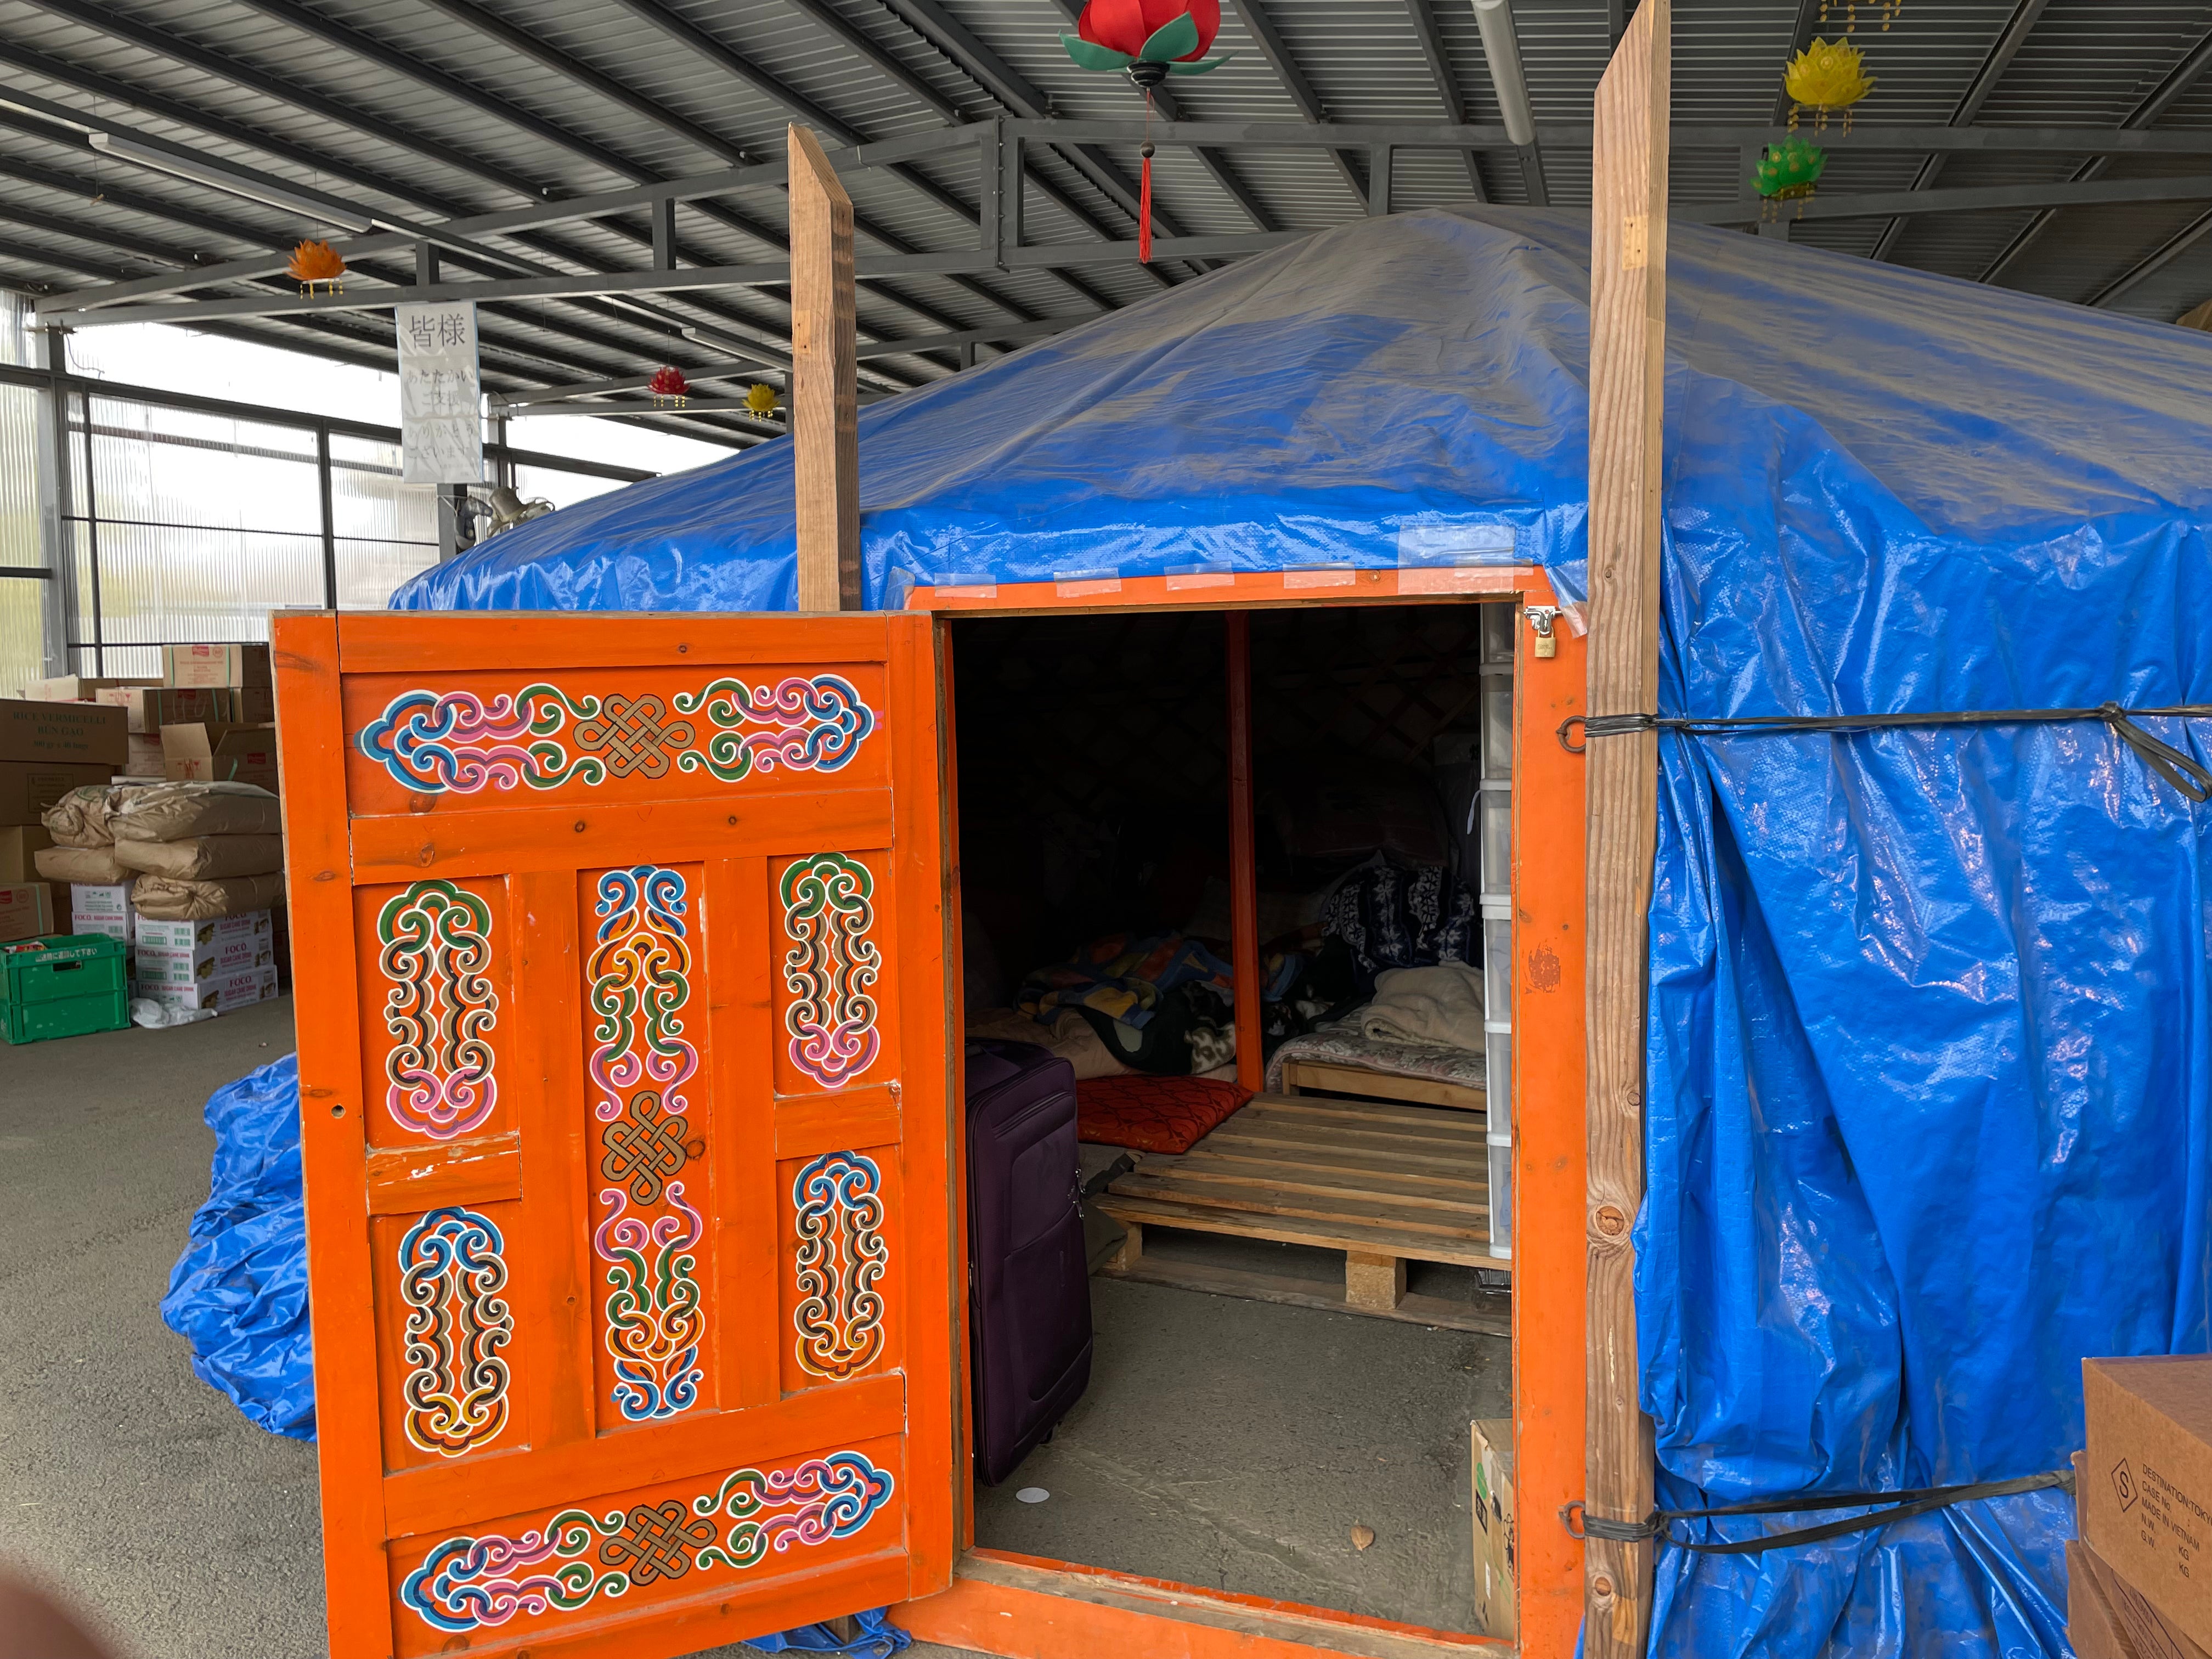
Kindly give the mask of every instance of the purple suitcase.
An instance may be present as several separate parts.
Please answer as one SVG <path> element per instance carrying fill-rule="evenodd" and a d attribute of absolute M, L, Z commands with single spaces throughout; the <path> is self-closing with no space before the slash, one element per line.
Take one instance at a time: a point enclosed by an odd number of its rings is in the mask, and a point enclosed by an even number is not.
<path fill-rule="evenodd" d="M 966 1083 L 971 1364 L 976 1476 L 988 1485 L 998 1485 L 1047 1436 L 1087 1388 L 1093 1347 L 1089 1277 L 1079 1191 L 1077 1105 L 1072 1065 L 1042 1048 L 1016 1042 L 980 1041 L 966 1047 Z"/>

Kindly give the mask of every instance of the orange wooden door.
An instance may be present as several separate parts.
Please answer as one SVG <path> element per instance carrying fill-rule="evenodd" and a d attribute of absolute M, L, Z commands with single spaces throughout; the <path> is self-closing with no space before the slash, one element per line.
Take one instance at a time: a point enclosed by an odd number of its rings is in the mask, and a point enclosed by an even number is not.
<path fill-rule="evenodd" d="M 295 961 L 331 1646 L 335 1656 L 680 1654 L 945 1588 L 954 1510 L 951 1162 L 938 683 L 927 616 L 280 616 L 275 637 Z"/>

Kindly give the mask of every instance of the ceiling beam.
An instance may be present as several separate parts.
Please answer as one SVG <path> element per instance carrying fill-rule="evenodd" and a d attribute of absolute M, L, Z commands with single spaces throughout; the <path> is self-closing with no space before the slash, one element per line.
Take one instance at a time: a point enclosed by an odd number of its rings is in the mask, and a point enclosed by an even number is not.
<path fill-rule="evenodd" d="M 2212 210 L 2201 215 L 2118 276 L 2106 282 L 2087 299 L 2084 303 L 2094 308 L 2106 308 L 2212 233 Z"/>
<path fill-rule="evenodd" d="M 1322 125 L 1327 121 L 1326 108 L 1291 55 L 1258 0 L 1238 0 L 1235 9 L 1292 103 L 1309 125 Z M 1369 187 L 1348 149 L 1331 149 L 1330 157 L 1340 175 L 1358 200 L 1362 213 L 1367 210 Z"/>
<path fill-rule="evenodd" d="M 2212 31 L 2208 31 L 2153 91 L 2120 124 L 2121 131 L 2132 131 L 2149 128 L 2212 67 Z M 2044 235 L 2057 216 L 2055 209 L 2039 213 L 1975 278 L 1980 283 L 1992 283 L 2016 263 Z M 2100 179 L 2112 165 L 2110 154 L 2095 155 L 2075 169 L 2072 181 L 2084 183 Z"/>
<path fill-rule="evenodd" d="M 1405 0 L 1408 15 L 1431 73 L 1431 79 L 1449 123 L 1458 126 L 1468 123 L 1466 105 L 1430 0 Z M 1461 153 L 1475 200 L 1486 204 L 1491 199 L 1480 169 L 1477 151 L 1471 148 Z"/>
<path fill-rule="evenodd" d="M 1856 218 L 1934 213 L 2055 209 L 2064 206 L 2212 200 L 2212 173 L 2187 176 L 2068 181 L 1852 194 L 1821 194 L 1802 200 L 1795 216 L 1806 220 Z M 1723 204 L 1680 203 L 1670 216 L 1678 222 L 1706 224 L 1757 224 L 1769 208 L 1755 199 Z"/>

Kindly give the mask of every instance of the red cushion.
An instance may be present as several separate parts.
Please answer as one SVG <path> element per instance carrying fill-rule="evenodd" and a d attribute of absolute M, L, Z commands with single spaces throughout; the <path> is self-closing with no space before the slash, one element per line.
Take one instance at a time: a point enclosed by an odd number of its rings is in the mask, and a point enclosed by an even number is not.
<path fill-rule="evenodd" d="M 1079 1139 L 1153 1152 L 1177 1154 L 1184 1152 L 1248 1102 L 1253 1092 L 1230 1080 L 1130 1073 L 1079 1080 L 1077 1085 Z"/>

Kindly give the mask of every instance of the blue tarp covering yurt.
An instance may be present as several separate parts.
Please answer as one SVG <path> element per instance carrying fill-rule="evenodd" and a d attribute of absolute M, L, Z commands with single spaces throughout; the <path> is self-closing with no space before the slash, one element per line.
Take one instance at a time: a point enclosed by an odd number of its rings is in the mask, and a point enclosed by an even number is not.
<path fill-rule="evenodd" d="M 2080 1356 L 2205 1350 L 2212 1303 L 2212 881 L 2200 808 L 2095 722 L 1663 737 L 1648 1002 L 1648 1200 L 1638 1225 L 1639 1353 L 1669 1507 L 2004 1479 L 2061 1468 L 2082 1437 Z M 1717 716 L 2022 709 L 2212 702 L 2212 338 L 1750 237 L 1676 226 L 1669 251 L 1662 713 Z M 1497 560 L 1540 562 L 1565 599 L 1585 592 L 1588 233 L 1581 216 L 1488 208 L 1360 222 L 1274 251 L 860 416 L 866 595 L 891 606 L 915 583 Z M 2049 1491 L 1953 1504 L 1912 1521 L 1759 1556 L 1661 1552 L 1655 1652 L 1706 1656 L 2062 1655 L 2068 1498 Z M 415 580 L 401 607 L 657 611 L 787 609 L 795 598 L 790 446 L 779 442 L 533 521 Z M 1692 1523 L 1710 1539 L 1831 1518 L 1821 1514 Z M 2199 728 L 2157 717 L 2143 724 L 2201 759 Z"/>

